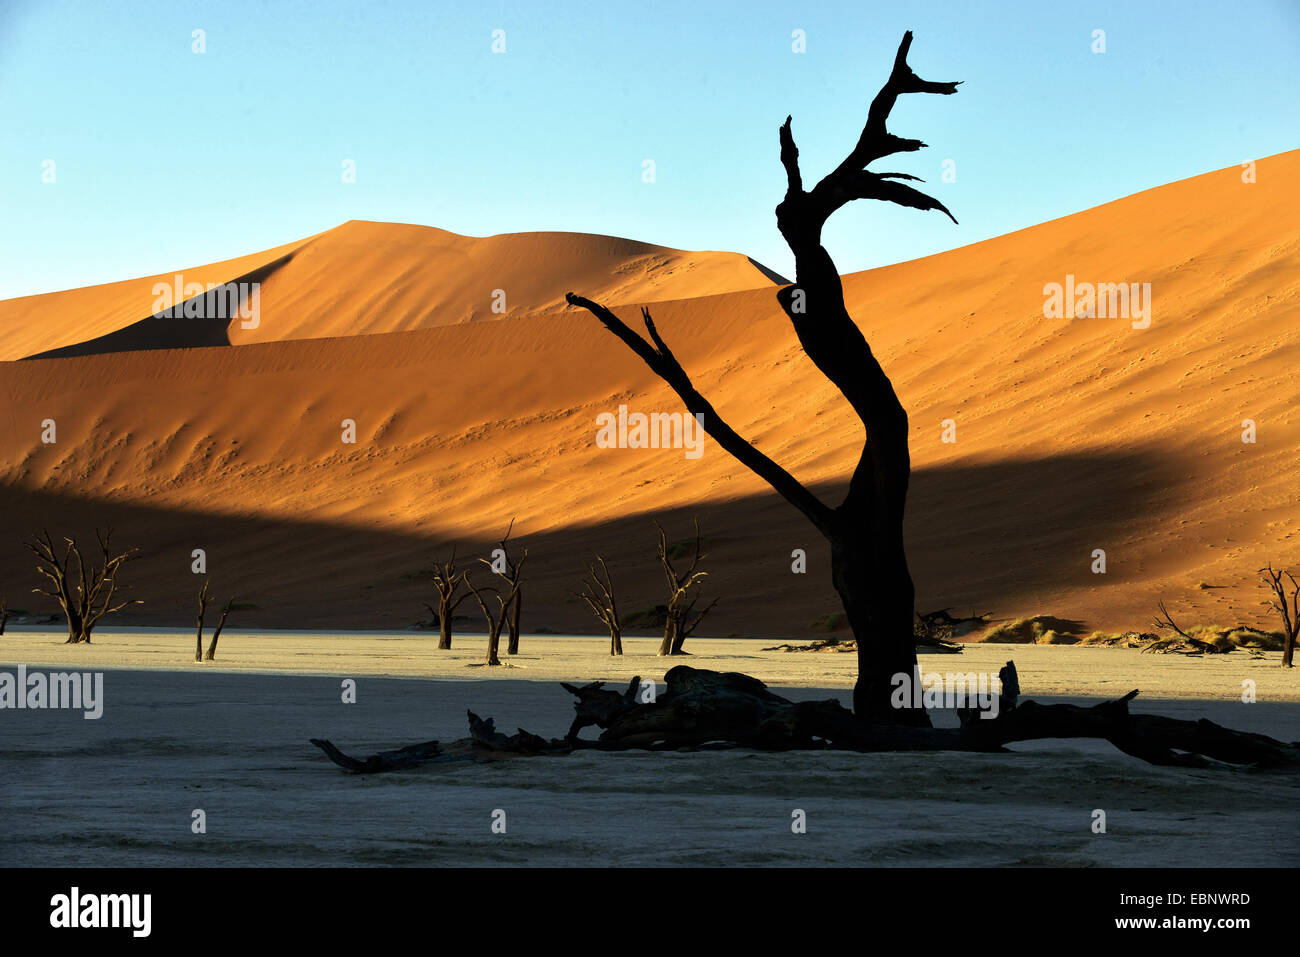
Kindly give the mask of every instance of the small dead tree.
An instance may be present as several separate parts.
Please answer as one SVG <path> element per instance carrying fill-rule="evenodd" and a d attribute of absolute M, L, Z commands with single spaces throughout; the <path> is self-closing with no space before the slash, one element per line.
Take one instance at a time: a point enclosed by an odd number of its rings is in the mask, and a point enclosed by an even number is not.
<path fill-rule="evenodd" d="M 432 577 L 438 597 L 438 606 L 436 610 L 426 602 L 425 606 L 438 621 L 440 629 L 439 650 L 448 650 L 452 648 L 452 616 L 456 607 L 469 596 L 469 592 L 456 593 L 462 585 L 467 582 L 468 571 L 458 571 L 456 565 L 456 549 L 454 544 L 449 560 L 439 565 L 435 564 Z"/>
<path fill-rule="evenodd" d="M 480 590 L 466 575 L 465 582 L 482 611 L 488 627 L 488 645 L 485 664 L 489 666 L 500 666 L 499 652 L 500 636 L 506 624 L 515 595 L 514 589 L 503 595 L 498 589 L 491 587 Z M 485 594 L 495 598 L 498 606 L 495 612 L 491 609 Z M 527 554 L 526 549 L 518 564 L 522 565 Z"/>
<path fill-rule="evenodd" d="M 1280 616 L 1283 626 L 1284 646 L 1283 650 L 1282 667 L 1293 668 L 1293 657 L 1300 631 L 1300 586 L 1291 572 L 1281 569 L 1274 571 L 1271 564 L 1260 571 L 1262 584 L 1271 590 L 1272 595 L 1268 603 Z M 1290 584 L 1290 594 L 1288 598 L 1287 585 L 1283 580 L 1284 575 Z"/>
<path fill-rule="evenodd" d="M 235 600 L 233 595 L 223 608 L 221 615 L 204 657 L 204 660 L 209 661 L 215 660 L 215 653 L 218 641 Z"/>
<path fill-rule="evenodd" d="M 196 639 L 195 662 L 201 662 L 203 658 L 203 651 L 202 640 L 204 619 L 208 598 L 209 579 L 205 579 L 198 596 L 198 609 Z"/>
<path fill-rule="evenodd" d="M 198 597 L 199 606 L 197 624 L 195 662 L 214 660 L 218 640 L 235 600 L 233 596 L 229 599 L 224 607 L 206 652 L 203 652 L 202 639 L 205 614 L 208 601 L 208 591 L 210 580 L 206 578 Z"/>
<path fill-rule="evenodd" d="M 499 542 L 491 560 L 485 559 L 479 560 L 491 568 L 494 573 L 504 580 L 512 595 L 509 612 L 505 626 L 508 634 L 507 653 L 515 656 L 519 651 L 521 607 L 522 603 L 521 572 L 523 561 L 522 557 L 517 561 L 512 560 L 508 551 L 508 543 L 513 527 L 513 517 L 505 535 Z"/>
<path fill-rule="evenodd" d="M 9 613 L 7 599 L 0 599 L 0 636 L 4 635 Z"/>
<path fill-rule="evenodd" d="M 699 612 L 695 613 L 695 607 L 700 597 L 700 592 L 698 588 L 689 601 L 683 603 L 675 629 L 675 635 L 672 650 L 673 655 L 687 654 L 682 647 L 685 641 L 713 608 L 718 603 L 719 599 L 715 598 Z"/>
<path fill-rule="evenodd" d="M 1158 607 L 1160 614 L 1154 621 L 1154 625 L 1161 630 L 1171 630 L 1184 639 L 1189 641 L 1193 640 L 1191 636 L 1178 626 L 1173 620 L 1163 600 L 1158 602 Z"/>
<path fill-rule="evenodd" d="M 708 574 L 697 569 L 705 555 L 702 551 L 702 542 L 697 517 L 694 521 L 695 535 L 691 560 L 687 568 L 680 572 L 674 566 L 672 553 L 662 526 L 655 522 L 659 535 L 657 554 L 663 568 L 669 592 L 664 637 L 658 651 L 659 656 L 684 654 L 682 647 L 685 639 L 713 605 L 691 620 L 699 585 Z"/>
<path fill-rule="evenodd" d="M 589 577 L 582 580 L 583 592 L 574 593 L 590 608 L 592 612 L 609 630 L 611 639 L 610 656 L 621 656 L 623 652 L 621 641 L 621 627 L 617 611 L 614 588 L 605 561 L 602 556 L 597 556 L 595 562 L 588 564 Z"/>
<path fill-rule="evenodd" d="M 65 537 L 66 548 L 61 559 L 57 553 L 52 539 L 47 530 L 24 544 L 38 559 L 37 570 L 53 584 L 50 589 L 33 589 L 34 593 L 47 595 L 55 600 L 63 610 L 68 625 L 69 637 L 65 643 L 90 643 L 93 630 L 102 618 L 132 605 L 144 603 L 137 599 L 113 603 L 118 587 L 117 577 L 123 565 L 138 557 L 138 547 L 114 555 L 111 549 L 112 528 L 103 533 L 95 530 L 102 560 L 99 568 L 88 568 L 76 538 Z"/>

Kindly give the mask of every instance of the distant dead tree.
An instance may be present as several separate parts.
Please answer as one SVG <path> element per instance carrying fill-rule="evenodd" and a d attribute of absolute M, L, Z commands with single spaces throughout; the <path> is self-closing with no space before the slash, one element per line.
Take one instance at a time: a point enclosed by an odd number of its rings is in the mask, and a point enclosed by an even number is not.
<path fill-rule="evenodd" d="M 142 604 L 141 600 L 126 600 L 114 606 L 113 602 L 118 586 L 117 577 L 123 565 L 138 557 L 139 549 L 135 547 L 114 555 L 111 549 L 112 528 L 103 533 L 96 531 L 102 562 L 98 569 L 87 567 L 76 538 L 65 537 L 66 547 L 63 557 L 59 558 L 48 530 L 35 537 L 35 541 L 23 543 L 38 558 L 37 570 L 52 582 L 52 589 L 33 589 L 34 593 L 47 595 L 57 601 L 66 616 L 69 633 L 66 643 L 90 643 L 93 630 L 102 618 L 131 605 Z"/>
<path fill-rule="evenodd" d="M 610 656 L 621 656 L 623 652 L 621 641 L 621 629 L 617 610 L 614 588 L 604 558 L 598 555 L 594 562 L 588 564 L 589 577 L 582 579 L 583 591 L 574 594 L 590 607 L 592 612 L 609 630 L 611 639 Z"/>
<path fill-rule="evenodd" d="M 218 640 L 235 601 L 233 596 L 229 599 L 224 607 L 206 653 L 202 650 L 202 638 L 205 614 L 208 598 L 209 579 L 205 579 L 204 583 L 198 597 L 198 609 L 195 662 L 214 660 Z"/>
<path fill-rule="evenodd" d="M 211 661 L 215 660 L 215 653 L 218 641 L 235 600 L 233 595 L 223 608 L 221 615 L 204 657 L 206 661 Z"/>
<path fill-rule="evenodd" d="M 515 520 L 512 518 L 505 535 L 498 543 L 499 555 L 494 554 L 492 559 L 479 559 L 502 579 L 513 596 L 506 624 L 508 636 L 507 653 L 511 655 L 518 654 L 519 646 L 521 606 L 522 605 L 521 570 L 523 563 L 523 556 L 517 562 L 509 557 L 508 544 Z M 527 553 L 526 548 L 523 553 L 525 558 Z"/>
<path fill-rule="evenodd" d="M 854 712 L 879 724 L 931 725 L 923 708 L 895 709 L 891 703 L 895 676 L 911 684 L 917 662 L 913 632 L 915 593 L 904 550 L 903 519 L 910 474 L 907 413 L 859 327 L 847 311 L 840 276 L 821 240 L 822 228 L 832 214 L 855 199 L 872 199 L 951 215 L 941 202 L 899 181 L 918 179 L 908 174 L 867 171 L 866 166 L 890 154 L 919 150 L 926 144 L 889 133 L 885 124 L 900 94 L 954 94 L 959 83 L 922 81 L 906 63 L 913 36 L 909 30 L 901 39 L 890 76 L 871 103 L 864 128 L 849 155 L 810 191 L 804 188 L 789 116 L 779 130 L 780 156 L 787 178 L 786 196 L 776 209 L 777 225 L 794 256 L 797 280 L 775 294 L 808 357 L 843 395 L 865 426 L 866 439 L 843 501 L 836 508 L 826 504 L 779 465 L 727 425 L 692 383 L 688 374 L 658 332 L 647 308 L 641 310 L 649 342 L 605 307 L 569 292 L 567 301 L 590 311 L 677 393 L 690 413 L 702 415 L 705 429 L 716 442 L 801 511 L 830 544 L 832 580 L 857 643 L 858 676 L 854 691 Z"/>
<path fill-rule="evenodd" d="M 1174 622 L 1163 600 L 1158 601 L 1158 609 L 1160 613 L 1154 621 L 1155 627 L 1160 630 L 1171 630 L 1184 639 L 1190 641 L 1194 639 Z"/>
<path fill-rule="evenodd" d="M 706 616 L 716 605 L 720 599 L 715 598 L 697 613 L 694 609 L 700 597 L 700 592 L 697 588 L 688 601 L 684 601 L 679 607 L 677 619 L 674 629 L 674 638 L 672 648 L 672 654 L 685 654 L 683 647 L 685 640 L 691 635 Z"/>
<path fill-rule="evenodd" d="M 457 571 L 456 560 L 456 547 L 453 545 L 449 560 L 441 564 L 435 564 L 432 577 L 438 597 L 438 606 L 436 610 L 426 602 L 425 606 L 438 621 L 440 629 L 439 650 L 448 650 L 452 648 L 452 617 L 455 609 L 469 594 L 468 590 L 457 595 L 458 590 L 467 580 L 467 571 Z"/>
<path fill-rule="evenodd" d="M 659 656 L 684 654 L 683 643 L 716 603 L 717 598 L 698 614 L 694 612 L 702 582 L 708 573 L 697 569 L 704 556 L 698 519 L 694 519 L 695 534 L 690 563 L 686 569 L 679 572 L 674 565 L 672 551 L 668 544 L 664 529 L 655 521 L 659 534 L 657 554 L 663 568 L 669 592 L 664 636 L 658 652 Z"/>
<path fill-rule="evenodd" d="M 1293 667 L 1293 656 L 1300 630 L 1300 586 L 1291 572 L 1281 569 L 1274 571 L 1271 564 L 1260 571 L 1262 583 L 1272 592 L 1269 604 L 1279 615 L 1283 625 L 1284 645 L 1282 663 L 1282 667 Z M 1289 598 L 1283 576 L 1289 580 L 1290 586 Z"/>
<path fill-rule="evenodd" d="M 508 620 L 511 608 L 517 594 L 518 578 L 509 590 L 503 595 L 498 589 L 491 587 L 479 590 L 466 575 L 465 582 L 482 610 L 488 629 L 488 647 L 485 664 L 491 666 L 501 666 L 499 658 L 500 635 Z M 496 599 L 498 607 L 494 613 L 484 595 L 485 593 Z M 525 549 L 517 565 L 521 568 L 528 554 Z"/>
<path fill-rule="evenodd" d="M 203 659 L 202 635 L 204 619 L 208 598 L 209 579 L 205 579 L 198 596 L 198 606 L 195 661 L 200 663 Z"/>

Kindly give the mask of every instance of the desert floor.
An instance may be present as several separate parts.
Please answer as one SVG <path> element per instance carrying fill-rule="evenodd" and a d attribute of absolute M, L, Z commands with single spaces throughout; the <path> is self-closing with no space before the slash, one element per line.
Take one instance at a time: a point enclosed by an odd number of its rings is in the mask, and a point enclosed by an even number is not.
<path fill-rule="evenodd" d="M 455 651 L 438 653 L 431 633 L 329 634 L 227 632 L 214 665 L 192 663 L 192 633 L 100 630 L 93 646 L 65 647 L 56 631 L 14 630 L 0 638 L 0 670 L 103 670 L 105 706 L 100 720 L 85 720 L 80 711 L 0 710 L 0 757 L 5 765 L 0 864 L 65 866 L 438 865 L 922 865 L 1211 866 L 1300 864 L 1292 836 L 1300 779 L 1219 768 L 1197 771 L 1154 768 L 1120 753 L 1106 742 L 1052 740 L 1022 744 L 1003 755 L 718 752 L 604 753 L 446 765 L 376 776 L 346 776 L 307 741 L 322 736 L 355 755 L 427 740 L 465 737 L 467 708 L 496 718 L 499 728 L 559 736 L 569 727 L 572 700 L 555 682 L 657 677 L 678 661 L 655 658 L 656 639 L 630 638 L 623 659 L 610 659 L 607 639 L 528 635 L 507 668 L 482 668 L 483 635 L 459 635 Z M 1142 689 L 1133 709 L 1209 720 L 1290 740 L 1300 739 L 1300 680 L 1278 668 L 1278 658 L 1148 656 L 1129 649 L 970 644 L 960 656 L 924 655 L 923 671 L 993 672 L 1014 658 L 1026 698 L 1087 703 Z M 691 640 L 691 666 L 748 672 L 792 697 L 848 699 L 855 666 L 853 655 L 765 652 L 761 641 Z M 345 678 L 357 680 L 356 704 L 341 702 Z M 1241 702 L 1242 682 L 1255 681 L 1258 702 Z M 795 809 L 807 812 L 806 834 L 790 828 Z M 206 834 L 191 833 L 194 810 L 206 814 Z M 1106 812 L 1106 834 L 1091 830 L 1096 808 Z M 491 830 L 496 810 L 505 811 L 506 833 Z M 951 712 L 937 712 L 936 724 L 956 724 Z"/>

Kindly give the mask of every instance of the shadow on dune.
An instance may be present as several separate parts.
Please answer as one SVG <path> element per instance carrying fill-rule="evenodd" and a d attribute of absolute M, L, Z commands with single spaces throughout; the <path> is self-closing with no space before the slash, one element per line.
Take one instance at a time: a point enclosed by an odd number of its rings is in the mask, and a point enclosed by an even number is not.
<path fill-rule="evenodd" d="M 463 558 L 486 556 L 503 529 L 450 529 L 435 535 L 376 527 L 349 527 L 306 519 L 218 515 L 4 488 L 0 492 L 7 534 L 0 541 L 0 597 L 34 612 L 54 611 L 48 599 L 30 594 L 38 582 L 22 540 L 38 529 L 90 538 L 96 525 L 113 525 L 116 543 L 140 545 L 144 552 L 123 577 L 131 595 L 147 603 L 116 624 L 191 625 L 200 577 L 190 572 L 192 549 L 205 548 L 214 595 L 234 595 L 257 606 L 232 617 L 230 626 L 335 629 L 402 628 L 428 616 L 423 607 L 433 590 L 421 573 L 456 540 Z M 924 468 L 914 473 L 908 515 L 909 556 L 921 610 L 946 606 L 983 612 L 996 605 L 1029 615 L 1053 610 L 1027 606 L 1045 593 L 1080 587 L 1112 587 L 1137 580 L 1138 571 L 1115 557 L 1106 576 L 1093 576 L 1091 552 L 1154 529 L 1177 512 L 1181 469 L 1170 455 L 1152 451 L 1055 456 L 1030 460 Z M 701 635 L 810 636 L 814 619 L 840 609 L 829 579 L 829 551 L 798 513 L 773 493 L 657 513 L 624 516 L 601 524 L 529 533 L 529 527 L 553 523 L 553 516 L 519 514 L 514 541 L 529 547 L 524 629 L 598 634 L 600 628 L 572 595 L 589 559 L 598 552 L 607 559 L 619 591 L 620 612 L 631 613 L 661 602 L 662 573 L 655 559 L 653 517 L 663 523 L 672 541 L 689 537 L 692 517 L 698 514 L 707 543 L 710 592 L 723 598 Z M 806 549 L 808 573 L 791 574 L 791 552 Z M 815 489 L 828 501 L 838 501 L 842 486 Z"/>
<path fill-rule="evenodd" d="M 175 305 L 170 316 L 152 314 L 114 332 L 92 339 L 25 357 L 25 359 L 44 359 L 146 350 L 231 346 L 228 331 L 231 321 L 242 321 L 240 310 L 250 311 L 248 299 L 252 284 L 262 282 L 294 256 L 292 252 L 211 290 Z M 197 317 L 185 317 L 186 307 L 197 313 Z"/>

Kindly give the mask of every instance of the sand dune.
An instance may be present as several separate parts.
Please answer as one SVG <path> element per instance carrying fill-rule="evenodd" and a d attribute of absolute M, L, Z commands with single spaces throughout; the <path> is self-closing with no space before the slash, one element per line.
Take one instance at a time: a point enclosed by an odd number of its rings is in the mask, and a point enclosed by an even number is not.
<path fill-rule="evenodd" d="M 44 353 L 111 335 L 138 323 L 152 312 L 156 297 L 153 291 L 156 282 L 174 283 L 174 272 L 111 283 L 0 301 L 0 360 L 9 361 Z M 295 251 L 314 237 L 309 237 L 286 245 L 230 260 L 182 270 L 186 281 L 204 284 L 228 282 L 262 267 Z M 194 330 L 178 328 L 174 333 L 181 339 Z"/>
<path fill-rule="evenodd" d="M 594 629 L 570 593 L 588 557 L 598 551 L 610 559 L 629 610 L 659 602 L 651 517 L 660 516 L 680 538 L 698 513 L 709 540 L 717 606 L 710 634 L 807 634 L 814 619 L 837 609 L 824 551 L 803 519 L 709 441 L 698 460 L 678 450 L 597 449 L 595 417 L 624 403 L 635 411 L 677 411 L 675 397 L 589 316 L 556 307 L 565 287 L 617 304 L 680 295 L 653 307 L 657 323 L 702 390 L 736 429 L 829 497 L 849 476 L 863 433 L 849 409 L 802 355 L 766 281 L 741 255 L 694 254 L 648 269 L 657 248 L 615 239 L 538 234 L 468 241 L 433 229 L 402 240 L 391 226 L 353 223 L 314 238 L 265 279 L 260 326 L 234 348 L 185 348 L 2 363 L 10 426 L 0 437 L 0 484 L 12 534 L 0 544 L 0 583 L 14 596 L 32 586 L 18 535 L 33 527 L 84 531 L 109 521 L 149 554 L 131 569 L 149 621 L 185 620 L 195 591 L 190 549 L 209 547 L 214 588 L 255 602 L 245 622 L 262 626 L 399 627 L 421 617 L 430 586 L 412 577 L 453 539 L 480 554 L 511 518 L 531 554 L 526 628 Z M 970 247 L 845 277 L 847 300 L 911 413 L 914 477 L 908 533 L 920 604 L 1012 616 L 1049 612 L 1110 630 L 1146 625 L 1159 595 L 1186 620 L 1264 623 L 1253 571 L 1266 561 L 1300 566 L 1295 464 L 1300 441 L 1300 151 L 1260 160 L 1256 184 L 1243 184 L 1235 167 L 1175 183 Z M 41 314 L 25 299 L 0 304 L 9 358 L 119 329 L 140 318 L 113 304 L 113 321 L 97 316 L 90 290 L 75 290 Z M 1131 320 L 1044 318 L 1044 284 L 1077 281 L 1152 284 L 1151 326 L 1134 330 Z M 491 288 L 506 288 L 506 317 L 489 319 Z M 790 574 L 791 549 L 809 550 L 809 574 Z M 58 443 L 40 444 L 41 420 L 56 419 Z M 1107 574 L 1090 572 L 1095 548 L 1107 550 Z M 356 421 L 357 443 L 341 443 L 342 420 Z M 956 421 L 956 443 L 941 442 L 942 420 Z M 1256 422 L 1258 441 L 1242 443 L 1242 420 Z"/>
<path fill-rule="evenodd" d="M 701 296 L 772 285 L 762 267 L 736 252 L 689 252 L 613 237 L 571 233 L 521 233 L 475 238 L 418 225 L 351 221 L 316 236 L 242 258 L 135 280 L 0 302 L 0 359 L 63 356 L 382 333 L 561 310 L 567 290 L 583 287 L 610 304 Z M 174 286 L 177 273 L 188 284 L 258 283 L 259 315 L 244 320 L 208 305 L 196 318 L 154 318 L 156 282 Z M 186 292 L 165 301 L 168 306 L 190 297 Z"/>
<path fill-rule="evenodd" d="M 590 289 L 608 303 L 636 303 L 709 295 L 771 285 L 767 277 L 743 256 L 726 252 L 687 252 L 614 237 L 569 233 L 522 233 L 472 238 L 429 227 L 352 221 L 318 237 L 264 283 L 262 290 L 263 321 L 255 329 L 231 328 L 231 339 L 237 344 L 304 338 L 382 333 L 558 311 L 565 309 L 564 294 L 574 288 Z"/>

